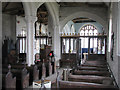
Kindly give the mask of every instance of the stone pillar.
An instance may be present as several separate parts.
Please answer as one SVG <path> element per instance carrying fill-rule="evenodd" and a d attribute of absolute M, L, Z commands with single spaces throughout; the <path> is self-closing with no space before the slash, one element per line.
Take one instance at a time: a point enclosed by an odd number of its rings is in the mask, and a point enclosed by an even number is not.
<path fill-rule="evenodd" d="M 34 25 L 35 27 L 35 22 L 37 19 L 37 17 L 33 16 L 25 16 L 25 17 L 27 24 L 27 60 L 26 61 L 29 67 L 31 64 L 34 64 L 35 56 L 34 50 L 35 46 L 35 41 L 34 43 L 35 37 L 35 29 Z"/>
<path fill-rule="evenodd" d="M 59 62 L 61 50 L 60 47 L 61 49 L 60 44 L 60 38 L 59 29 L 59 25 L 55 25 L 54 28 L 54 42 L 53 40 L 54 46 L 54 50 L 55 56 L 56 66 L 59 66 Z"/>
<path fill-rule="evenodd" d="M 45 64 L 43 59 L 42 68 L 42 77 L 45 78 L 46 76 L 46 69 Z"/>

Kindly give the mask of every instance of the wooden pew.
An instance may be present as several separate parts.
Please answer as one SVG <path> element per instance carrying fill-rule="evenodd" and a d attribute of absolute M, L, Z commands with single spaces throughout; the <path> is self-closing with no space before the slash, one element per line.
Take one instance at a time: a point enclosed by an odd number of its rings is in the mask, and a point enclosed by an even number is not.
<path fill-rule="evenodd" d="M 35 80 L 39 80 L 39 71 L 37 66 L 36 64 L 33 68 L 33 82 Z"/>
<path fill-rule="evenodd" d="M 71 75 L 71 73 L 68 77 L 68 81 L 82 82 L 96 83 L 100 84 L 109 85 L 113 85 L 113 78 L 109 77 L 98 76 L 88 75 Z"/>
<path fill-rule="evenodd" d="M 86 70 L 74 70 L 73 73 L 75 75 L 91 75 L 102 76 L 106 76 L 110 77 L 111 76 L 110 72 L 106 71 L 98 71 Z"/>
<path fill-rule="evenodd" d="M 9 89 L 16 90 L 16 77 L 13 77 L 13 76 L 10 70 L 9 70 L 7 74 L 3 74 L 2 72 L 2 88 L 3 90 L 6 89 L 4 90 Z"/>
<path fill-rule="evenodd" d="M 117 90 L 117 88 L 115 86 L 111 85 L 98 84 L 94 83 L 80 82 L 67 81 L 59 80 L 59 88 L 81 88 L 81 90 L 89 90 L 91 87 L 91 90 L 94 90 L 92 89 L 97 88 L 97 90 L 101 90 L 102 89 L 103 90 L 103 88 L 111 88 Z"/>
<path fill-rule="evenodd" d="M 20 89 L 19 88 L 21 89 L 26 88 L 29 86 L 29 73 L 28 73 L 26 68 L 22 68 L 24 69 L 11 69 L 11 73 L 12 72 L 15 77 L 16 75 L 16 88 Z M 7 73 L 9 71 L 7 69 L 3 69 L 2 73 Z"/>
<path fill-rule="evenodd" d="M 106 60 L 91 60 L 93 61 L 89 60 L 91 61 L 86 61 L 85 64 L 98 65 L 107 65 L 107 64 Z"/>
<path fill-rule="evenodd" d="M 54 69 L 53 73 L 56 73 L 56 61 L 54 59 L 54 63 L 53 68 Z"/>
<path fill-rule="evenodd" d="M 49 76 L 52 75 L 52 66 L 50 60 L 49 63 Z"/>
<path fill-rule="evenodd" d="M 37 65 L 33 65 L 29 67 L 28 66 L 26 67 L 29 73 L 30 73 L 30 77 L 29 82 L 31 86 L 33 82 L 34 81 L 39 80 L 39 71 Z"/>
<path fill-rule="evenodd" d="M 17 64 L 19 65 L 12 64 L 11 67 L 13 69 L 21 69 L 26 68 L 30 75 L 29 84 L 32 85 L 32 82 L 36 80 L 39 80 L 39 71 L 37 67 L 37 65 L 31 65 L 30 67 L 25 65 L 28 65 L 26 64 Z M 6 66 L 7 65 L 3 65 L 4 69 Z"/>
<path fill-rule="evenodd" d="M 42 68 L 42 77 L 46 77 L 46 69 L 45 64 L 43 59 Z"/>
<path fill-rule="evenodd" d="M 107 68 L 107 64 L 106 60 L 89 60 L 91 61 L 87 61 L 83 64 L 81 64 L 81 66 L 94 67 L 96 67 Z"/>
<path fill-rule="evenodd" d="M 39 79 L 41 79 L 42 75 L 42 63 L 38 63 L 40 64 L 34 64 L 38 67 L 39 73 Z"/>
<path fill-rule="evenodd" d="M 81 66 L 94 67 L 107 68 L 108 68 L 107 65 L 100 65 L 88 64 L 82 64 Z"/>
<path fill-rule="evenodd" d="M 95 67 L 81 66 L 83 67 L 79 67 L 76 69 L 81 70 L 89 70 L 102 71 L 109 71 L 108 68 Z"/>
<path fill-rule="evenodd" d="M 26 66 L 27 68 L 27 64 L 10 64 L 11 65 L 11 69 L 18 68 L 24 68 Z M 4 64 L 2 66 L 3 69 L 8 67 L 9 64 Z"/>
<path fill-rule="evenodd" d="M 54 65 L 52 65 L 50 60 L 47 60 L 47 62 L 45 62 L 46 72 L 46 77 L 52 75 L 52 74 L 53 70 L 52 72 L 53 68 L 52 70 L 53 66 Z"/>
<path fill-rule="evenodd" d="M 57 78 L 57 88 L 72 88 L 76 89 L 79 88 L 79 90 L 95 90 L 93 89 L 98 90 L 102 90 L 106 89 L 113 90 L 118 90 L 118 88 L 116 86 L 112 85 L 109 84 L 111 83 L 107 83 L 103 82 L 103 84 L 93 83 L 89 82 L 85 82 L 79 81 L 81 82 L 75 81 L 64 81 L 62 80 L 60 75 L 58 71 Z M 75 75 L 75 77 L 72 75 L 68 77 L 70 77 L 76 79 L 76 80 L 80 78 L 83 78 L 83 76 L 80 75 L 80 77 L 78 74 L 77 78 Z M 84 79 L 89 78 L 90 78 L 92 77 L 88 76 L 87 76 L 85 77 L 84 78 Z M 101 77 L 97 76 L 97 78 L 101 79 L 104 77 Z M 95 79 L 93 76 L 92 78 L 94 79 Z M 106 78 L 109 79 L 109 78 L 110 77 Z"/>
<path fill-rule="evenodd" d="M 40 80 L 42 77 L 46 77 L 51 75 L 56 72 L 56 63 L 55 62 L 53 63 L 52 64 L 50 60 L 44 60 L 43 58 L 43 62 L 41 62 L 38 64 L 36 64 L 39 70 L 39 74 L 40 78 L 39 76 Z"/>
<path fill-rule="evenodd" d="M 36 64 L 39 70 L 39 78 L 41 79 L 43 76 L 45 78 L 47 73 L 48 73 L 50 72 L 46 72 L 46 68 L 47 70 L 46 66 L 48 66 L 48 64 L 46 64 L 44 58 L 42 63 L 41 61 L 39 64 Z"/>

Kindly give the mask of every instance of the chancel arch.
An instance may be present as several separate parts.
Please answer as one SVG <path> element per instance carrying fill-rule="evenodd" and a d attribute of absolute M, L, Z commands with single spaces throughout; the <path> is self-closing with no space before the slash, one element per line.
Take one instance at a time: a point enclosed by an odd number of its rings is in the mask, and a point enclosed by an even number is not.
<path fill-rule="evenodd" d="M 81 17 L 86 17 L 98 22 L 99 23 L 103 26 L 106 31 L 105 32 L 107 32 L 107 29 L 108 31 L 106 24 L 107 26 L 107 22 L 103 19 L 101 19 L 103 18 L 95 14 L 89 12 L 81 11 L 82 12 L 77 12 L 72 14 L 72 15 L 67 16 L 64 20 L 60 21 L 60 30 L 61 28 L 61 31 L 64 26 L 64 24 L 65 26 L 67 22 L 76 18 Z"/>
<path fill-rule="evenodd" d="M 118 55 L 120 50 L 118 49 L 119 45 L 119 33 L 120 35 L 119 28 L 119 13 L 119 7 L 118 2 L 105 2 L 102 0 L 100 0 L 104 2 L 89 2 L 90 0 L 85 1 L 87 2 L 60 2 L 61 0 L 53 0 L 54 2 L 47 2 L 42 0 L 38 2 L 38 0 L 27 2 L 23 2 L 26 0 L 19 0 L 22 2 L 7 2 L 2 5 L 3 10 L 2 17 L 3 15 L 2 26 L 2 31 L 0 36 L 4 44 L 12 38 L 14 40 L 7 43 L 8 47 L 6 49 L 6 45 L 3 45 L 2 53 L 3 57 L 2 62 L 3 60 L 2 71 L 2 89 L 11 88 L 22 88 L 20 89 L 36 88 L 40 89 L 45 88 L 79 88 L 77 87 L 84 88 L 84 87 L 91 88 L 107 88 L 118 89 L 118 84 L 120 87 L 119 70 L 119 61 L 120 55 Z M 108 44 L 111 47 L 109 52 L 107 48 Z M 13 41 L 18 43 L 14 45 Z"/>
<path fill-rule="evenodd" d="M 72 60 L 74 58 L 81 60 L 81 63 L 80 61 L 73 61 L 74 63 L 78 62 L 79 64 L 82 63 L 82 60 L 88 59 L 88 56 L 90 59 L 92 55 L 103 54 L 104 55 L 107 53 L 105 52 L 106 46 L 106 35 L 105 30 L 101 24 L 96 21 L 91 19 L 92 18 L 80 17 L 78 18 L 74 18 L 74 19 L 67 22 L 67 23 L 61 31 L 60 33 L 61 37 L 61 59 Z"/>

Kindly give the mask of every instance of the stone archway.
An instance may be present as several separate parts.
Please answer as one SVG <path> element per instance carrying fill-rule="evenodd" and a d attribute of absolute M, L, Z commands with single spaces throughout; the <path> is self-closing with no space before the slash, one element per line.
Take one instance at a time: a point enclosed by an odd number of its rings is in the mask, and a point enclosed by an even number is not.
<path fill-rule="evenodd" d="M 62 30 L 64 26 L 64 24 L 65 26 L 67 22 L 74 19 L 75 18 L 82 17 L 86 17 L 96 21 L 101 24 L 104 28 L 106 30 L 108 30 L 107 26 L 107 22 L 104 20 L 99 16 L 95 14 L 87 12 L 82 11 L 80 12 L 79 12 L 72 14 L 68 16 L 63 20 L 60 22 L 60 30 Z"/>
<path fill-rule="evenodd" d="M 58 25 L 59 21 L 59 17 L 58 13 L 59 14 L 57 11 L 59 11 L 57 7 L 57 9 L 56 11 L 57 4 L 54 2 L 43 2 L 37 3 L 31 2 L 33 3 L 29 2 L 24 2 L 23 0 L 23 4 L 25 11 L 25 17 L 27 25 L 27 43 L 30 45 L 26 48 L 28 48 L 27 51 L 27 64 L 29 65 L 34 64 L 34 52 L 33 54 L 34 50 L 34 46 L 33 42 L 34 38 L 34 23 L 37 19 L 36 13 L 38 8 L 44 3 L 45 3 L 47 9 L 51 17 L 52 23 L 52 25 L 51 26 L 54 33 L 53 34 L 54 36 L 53 40 L 52 40 L 54 43 L 53 42 L 54 51 L 56 54 L 58 50 L 55 50 L 56 46 L 55 42 L 56 43 L 54 39 L 56 39 L 56 36 L 57 30 L 60 31 L 58 30 L 59 24 Z M 58 35 L 59 35 L 59 33 L 58 31 Z M 60 37 L 57 37 L 58 38 Z M 31 47 L 33 48 L 30 48 Z"/>

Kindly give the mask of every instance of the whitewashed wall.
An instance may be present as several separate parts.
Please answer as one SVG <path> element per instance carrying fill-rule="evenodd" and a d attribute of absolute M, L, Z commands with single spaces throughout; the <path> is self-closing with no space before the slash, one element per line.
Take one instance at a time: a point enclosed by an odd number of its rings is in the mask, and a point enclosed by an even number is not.
<path fill-rule="evenodd" d="M 3 29 L 2 35 L 2 39 L 3 41 L 5 36 L 9 37 L 13 40 L 15 41 L 16 39 L 16 17 L 12 15 L 2 14 L 2 31 Z"/>
<path fill-rule="evenodd" d="M 119 72 L 120 68 L 120 59 L 119 61 L 120 57 L 118 55 L 118 51 L 117 53 L 118 49 L 118 45 L 117 45 L 119 41 L 118 36 L 118 34 L 117 34 L 120 28 L 118 28 L 119 24 L 118 19 L 119 21 L 120 17 L 118 15 L 118 3 L 113 3 L 112 14 L 113 18 L 112 16 L 113 20 L 112 18 L 112 30 L 114 33 L 114 44 L 113 49 L 114 47 L 113 56 L 113 61 L 111 58 L 111 50 L 109 53 L 108 50 L 106 51 L 108 52 L 107 55 L 107 59 L 109 64 L 114 76 L 119 87 L 120 87 L 120 70 Z"/>
<path fill-rule="evenodd" d="M 61 31 L 62 29 L 67 22 L 75 18 L 84 17 L 86 17 L 94 20 L 101 24 L 105 29 L 107 33 L 108 28 L 107 24 L 108 25 L 107 19 L 108 21 L 107 15 L 108 17 L 107 9 L 103 7 L 97 7 L 99 8 L 95 7 L 97 8 L 91 7 L 86 7 L 88 6 L 84 7 L 61 7 L 60 10 L 60 27 Z"/>
<path fill-rule="evenodd" d="M 25 17 L 17 16 L 16 16 L 16 35 L 17 37 L 19 33 L 20 35 L 22 30 L 24 27 L 26 31 L 26 26 Z"/>

